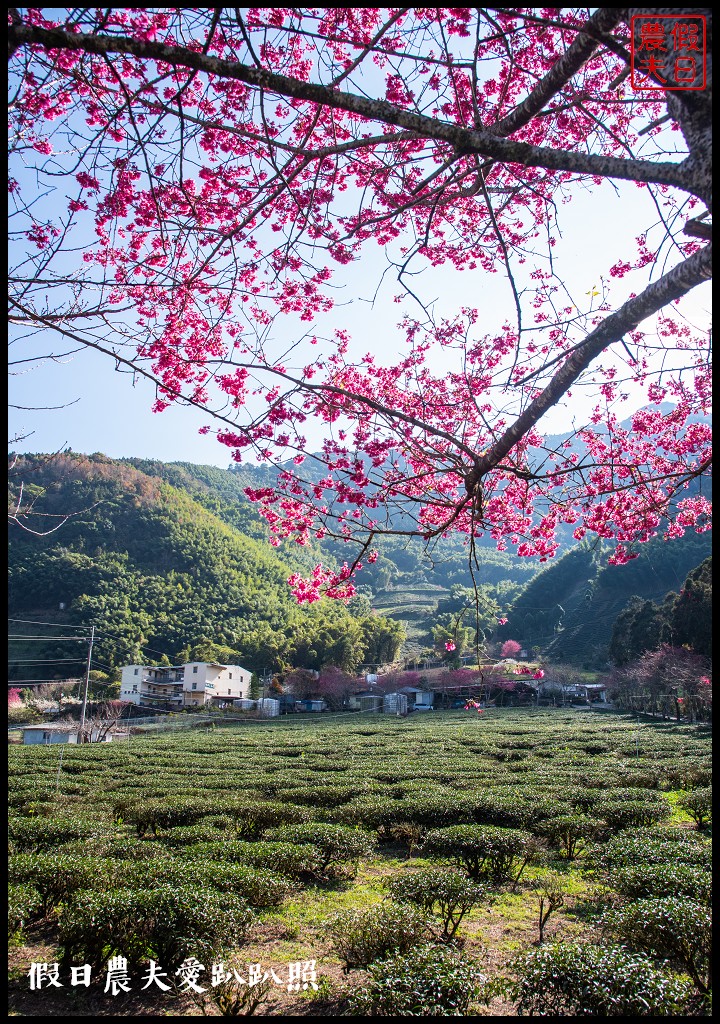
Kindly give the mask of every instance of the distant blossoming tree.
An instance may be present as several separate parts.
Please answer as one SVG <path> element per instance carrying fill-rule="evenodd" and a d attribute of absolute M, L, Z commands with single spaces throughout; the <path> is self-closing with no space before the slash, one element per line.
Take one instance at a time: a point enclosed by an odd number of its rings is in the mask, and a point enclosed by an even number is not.
<path fill-rule="evenodd" d="M 617 705 L 621 709 L 658 711 L 666 715 L 710 718 L 712 705 L 711 663 L 709 659 L 685 647 L 674 647 L 668 644 L 661 644 L 657 650 L 645 653 L 642 657 L 628 665 L 615 670 L 609 678 L 609 690 Z"/>
<path fill-rule="evenodd" d="M 10 310 L 18 371 L 38 352 L 24 348 L 32 335 L 58 339 L 53 358 L 85 346 L 108 354 L 119 368 L 156 382 L 158 411 L 175 402 L 201 408 L 236 461 L 253 456 L 279 470 L 266 486 L 250 489 L 277 542 L 334 536 L 356 544 L 340 570 L 320 565 L 291 584 L 299 600 L 351 596 L 354 578 L 383 532 L 416 534 L 428 543 L 452 530 L 546 560 L 555 553 L 562 524 L 616 542 L 614 562 L 628 560 L 634 542 L 708 528 L 710 503 L 694 484 L 711 466 L 709 339 L 675 304 L 711 277 L 711 82 L 699 53 L 690 79 L 667 45 L 653 54 L 655 73 L 639 88 L 630 73 L 632 14 L 655 16 L 657 9 L 345 8 L 177 8 L 9 9 L 12 270 Z M 554 267 L 565 207 L 579 188 L 594 189 L 616 231 L 603 282 L 576 296 Z M 395 277 L 398 324 L 375 355 L 338 323 L 337 302 L 352 298 L 361 258 L 384 278 Z M 654 209 L 637 239 L 614 216 L 605 181 L 627 197 L 649 192 Z M 573 439 L 555 443 L 542 429 L 545 415 L 576 392 L 584 397 Z M 435 275 L 447 267 L 466 289 L 450 311 L 436 304 Z M 497 326 L 487 324 L 483 286 L 507 297 L 507 318 Z M 632 386 L 647 404 L 624 427 L 616 411 Z M 312 419 L 325 425 L 325 439 L 316 451 L 306 435 Z M 712 11 L 673 8 L 666 29 L 683 19 Z"/>
<path fill-rule="evenodd" d="M 521 649 L 521 645 L 517 640 L 509 639 L 502 644 L 501 653 L 502 658 L 509 659 L 517 657 L 520 653 Z"/>

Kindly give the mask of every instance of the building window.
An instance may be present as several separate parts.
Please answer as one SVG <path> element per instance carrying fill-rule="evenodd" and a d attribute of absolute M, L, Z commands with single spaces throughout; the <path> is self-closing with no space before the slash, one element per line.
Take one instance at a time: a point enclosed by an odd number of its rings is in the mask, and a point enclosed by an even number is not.
<path fill-rule="evenodd" d="M 198 670 L 198 666 L 194 664 L 193 669 L 193 674 L 197 674 Z"/>
<path fill-rule="evenodd" d="M 192 690 L 196 690 L 197 688 L 197 684 L 198 683 L 194 682 L 192 684 Z"/>
<path fill-rule="evenodd" d="M 136 668 L 134 670 L 134 675 L 138 676 L 137 675 L 139 674 L 139 670 L 140 669 Z"/>
<path fill-rule="evenodd" d="M 229 688 L 227 692 L 228 692 L 228 695 L 231 695 L 231 689 Z"/>
<path fill-rule="evenodd" d="M 232 672 L 229 672 L 229 679 L 232 679 Z"/>

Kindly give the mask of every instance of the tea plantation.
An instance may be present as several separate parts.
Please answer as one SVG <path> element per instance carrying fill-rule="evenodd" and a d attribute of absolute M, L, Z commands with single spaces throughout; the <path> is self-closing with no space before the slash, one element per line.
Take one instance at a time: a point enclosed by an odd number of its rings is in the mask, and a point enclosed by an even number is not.
<path fill-rule="evenodd" d="M 710 732 L 697 726 L 634 719 L 611 711 L 489 709 L 481 715 L 460 711 L 398 719 L 367 715 L 241 724 L 212 731 L 136 738 L 124 743 L 10 748 L 10 1004 L 12 1015 L 149 1015 L 709 1016 L 710 912 Z"/>

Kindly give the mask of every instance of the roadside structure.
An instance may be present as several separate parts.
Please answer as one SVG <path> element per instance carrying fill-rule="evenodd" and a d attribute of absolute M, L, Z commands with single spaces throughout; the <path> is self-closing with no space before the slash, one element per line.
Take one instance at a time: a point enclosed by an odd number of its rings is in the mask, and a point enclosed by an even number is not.
<path fill-rule="evenodd" d="M 79 725 L 67 723 L 46 723 L 27 726 L 22 729 L 24 745 L 75 744 L 79 743 Z M 85 742 L 109 742 L 128 739 L 128 730 L 116 729 L 108 730 L 99 726 L 91 728 L 85 735 Z"/>

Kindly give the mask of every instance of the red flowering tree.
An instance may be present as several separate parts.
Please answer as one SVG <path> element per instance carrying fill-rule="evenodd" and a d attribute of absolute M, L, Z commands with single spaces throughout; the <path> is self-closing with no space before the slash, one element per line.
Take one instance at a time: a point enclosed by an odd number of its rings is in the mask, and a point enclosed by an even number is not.
<path fill-rule="evenodd" d="M 522 648 L 520 642 L 510 639 L 503 643 L 501 650 L 501 655 L 503 659 L 509 659 L 517 657 L 519 655 Z"/>
<path fill-rule="evenodd" d="M 474 685 L 484 681 L 485 674 L 479 670 L 459 668 L 461 669 L 450 669 L 441 673 L 439 677 L 439 683 L 445 687 L 460 687 Z"/>
<path fill-rule="evenodd" d="M 712 675 L 711 660 L 686 647 L 675 647 L 663 643 L 656 651 L 647 652 L 638 660 L 613 672 L 608 681 L 611 696 L 619 708 L 634 710 L 646 710 L 671 715 L 710 718 L 712 704 Z"/>
<path fill-rule="evenodd" d="M 403 687 L 411 687 L 422 688 L 423 676 L 418 671 L 392 671 L 379 676 L 373 687 L 384 693 L 390 693 L 395 692 Z"/>
<path fill-rule="evenodd" d="M 348 698 L 360 688 L 357 678 L 333 666 L 328 666 L 322 670 L 317 681 L 317 695 L 325 700 L 330 710 L 338 710 L 347 705 Z"/>
<path fill-rule="evenodd" d="M 674 305 L 710 276 L 711 88 L 696 47 L 694 78 L 680 81 L 671 45 L 652 53 L 657 75 L 638 91 L 630 72 L 630 13 L 655 15 L 657 9 L 346 8 L 10 9 L 9 16 L 12 232 L 18 256 L 11 274 L 10 311 L 17 339 L 56 336 L 66 350 L 84 346 L 108 353 L 118 367 L 156 382 L 158 411 L 175 401 L 201 407 L 236 461 L 252 457 L 279 467 L 276 482 L 250 491 L 277 541 L 333 535 L 358 544 L 339 573 L 318 565 L 310 578 L 291 580 L 299 600 L 352 594 L 352 578 L 384 530 L 417 534 L 428 542 L 450 531 L 491 535 L 499 546 L 545 560 L 556 552 L 558 526 L 616 540 L 615 562 L 632 557 L 632 542 L 708 528 L 709 502 L 686 486 L 710 467 L 708 338 Z M 647 189 L 655 207 L 640 238 L 627 237 L 603 192 L 616 250 L 602 284 L 576 296 L 555 273 L 553 252 L 563 227 L 563 208 L 580 187 L 600 190 L 605 181 L 627 197 Z M 369 353 L 333 317 L 333 306 L 355 282 L 346 268 L 379 264 L 396 279 L 398 318 L 390 359 Z M 573 439 L 554 445 L 542 433 L 544 416 L 579 389 L 585 399 Z M 435 305 L 437 275 L 445 267 L 465 282 L 467 299 L 448 311 Z M 508 319 L 488 330 L 481 287 L 507 294 Z M 630 385 L 643 393 L 644 408 L 623 427 L 615 409 Z M 308 423 L 318 419 L 327 426 L 321 446 L 307 441 Z"/>
<path fill-rule="evenodd" d="M 317 677 L 315 673 L 311 671 L 303 669 L 297 669 L 287 674 L 284 679 L 285 686 L 294 697 L 299 700 L 311 699 L 317 695 Z"/>
<path fill-rule="evenodd" d="M 20 707 L 22 703 L 21 698 L 21 689 L 16 687 L 11 687 L 8 691 L 8 708 Z"/>

